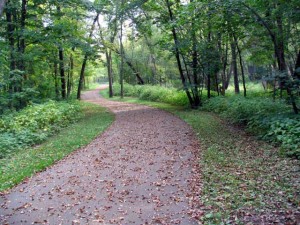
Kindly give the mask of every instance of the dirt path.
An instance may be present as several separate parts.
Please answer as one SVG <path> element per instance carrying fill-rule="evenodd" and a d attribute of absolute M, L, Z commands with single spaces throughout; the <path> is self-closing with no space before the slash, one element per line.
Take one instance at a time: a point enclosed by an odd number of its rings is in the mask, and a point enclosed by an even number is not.
<path fill-rule="evenodd" d="M 86 147 L 72 154 L 45 171 L 40 173 L 13 189 L 7 194 L 0 197 L 0 224 L 154 224 L 197 224 L 196 219 L 201 212 L 197 210 L 200 188 L 199 176 L 197 166 L 197 158 L 199 147 L 196 138 L 188 125 L 176 117 L 166 112 L 148 107 L 132 104 L 108 101 L 98 96 L 98 90 L 85 92 L 82 99 L 107 107 L 115 113 L 116 119 L 110 128 Z"/>

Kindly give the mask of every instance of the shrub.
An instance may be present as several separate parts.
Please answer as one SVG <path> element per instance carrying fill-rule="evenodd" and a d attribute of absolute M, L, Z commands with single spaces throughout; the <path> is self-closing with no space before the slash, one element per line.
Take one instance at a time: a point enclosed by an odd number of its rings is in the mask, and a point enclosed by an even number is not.
<path fill-rule="evenodd" d="M 77 120 L 82 116 L 80 105 L 76 102 L 67 103 L 65 102 L 60 102 L 50 101 L 46 103 L 38 105 L 31 105 L 20 111 L 4 116 L 0 120 L 0 159 L 16 151 L 28 146 L 40 143 L 46 139 L 49 136 L 60 129 Z"/>
<path fill-rule="evenodd" d="M 209 111 L 216 112 L 233 123 L 246 125 L 247 129 L 265 140 L 275 143 L 280 145 L 285 155 L 300 158 L 300 117 L 290 113 L 290 108 L 284 101 L 278 101 L 274 102 L 270 99 L 265 97 L 258 97 L 246 98 L 238 96 L 231 96 L 229 97 L 219 97 L 213 98 L 206 102 L 204 109 Z"/>
<path fill-rule="evenodd" d="M 124 96 L 127 96 L 136 97 L 142 100 L 152 101 L 159 102 L 168 103 L 173 105 L 182 106 L 188 106 L 189 104 L 188 100 L 184 91 L 175 89 L 176 88 L 168 88 L 159 86 L 143 85 L 137 85 L 135 86 L 127 84 L 124 84 Z M 119 95 L 120 93 L 120 85 L 118 84 L 114 84 L 114 89 L 115 95 Z"/>

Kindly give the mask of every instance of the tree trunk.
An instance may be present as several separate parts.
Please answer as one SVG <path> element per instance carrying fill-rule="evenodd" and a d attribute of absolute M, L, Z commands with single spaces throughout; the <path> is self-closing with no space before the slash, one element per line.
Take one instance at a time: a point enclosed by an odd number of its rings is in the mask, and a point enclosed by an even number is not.
<path fill-rule="evenodd" d="M 141 76 L 137 69 L 136 69 L 132 63 L 126 56 L 124 49 L 123 50 L 123 59 L 130 69 L 132 70 L 136 77 L 138 82 L 138 84 L 143 85 L 144 85 L 144 81 Z M 111 50 L 113 51 L 121 57 L 122 57 L 122 56 L 119 50 L 115 49 L 112 48 Z"/>
<path fill-rule="evenodd" d="M 238 94 L 240 93 L 239 84 L 238 74 L 237 67 L 237 63 L 236 48 L 236 44 L 234 40 L 233 39 L 231 43 L 232 57 L 232 61 L 233 71 L 234 81 L 235 93 Z"/>
<path fill-rule="evenodd" d="M 191 29 L 192 49 L 192 61 L 193 79 L 193 87 L 192 87 L 194 98 L 195 103 L 194 104 L 198 106 L 199 105 L 200 107 L 201 103 L 201 100 L 199 95 L 199 91 L 198 68 L 198 56 L 197 45 L 197 41 L 196 34 L 194 26 L 196 21 L 195 20 L 195 11 L 192 16 L 193 16 L 192 21 Z M 193 3 L 194 1 L 195 0 L 190 0 L 190 3 Z"/>
<path fill-rule="evenodd" d="M 120 97 L 123 98 L 124 96 L 124 59 L 123 54 L 124 56 L 124 50 L 122 41 L 123 37 L 123 11 L 121 15 L 120 32 L 120 53 L 121 57 L 120 74 L 120 84 L 121 88 L 120 92 Z M 121 11 L 123 10 L 124 4 L 124 0 L 121 0 Z"/>
<path fill-rule="evenodd" d="M 245 97 L 247 96 L 247 92 L 246 88 L 245 79 L 244 69 L 242 57 L 241 52 L 241 50 L 239 46 L 238 41 L 234 33 L 233 37 L 234 35 L 235 44 L 236 42 L 236 47 L 238 51 L 239 58 L 240 68 L 241 66 L 242 80 L 243 84 L 244 96 Z"/>
<path fill-rule="evenodd" d="M 24 73 L 23 77 L 24 77 L 25 80 L 27 77 L 25 73 L 25 62 L 24 58 L 25 50 L 26 46 L 25 39 L 24 35 L 25 31 L 27 11 L 27 0 L 22 0 L 22 7 L 21 11 L 20 26 L 21 30 L 20 39 L 20 45 L 19 49 L 20 59 L 18 63 L 19 65 L 19 70 L 23 71 Z"/>
<path fill-rule="evenodd" d="M 61 87 L 61 95 L 62 99 L 66 99 L 66 81 L 65 76 L 64 59 L 64 52 L 62 46 L 60 46 L 59 49 L 59 61 L 60 71 Z"/>
<path fill-rule="evenodd" d="M 58 67 L 56 61 L 54 64 L 54 75 L 55 89 L 56 98 L 58 101 L 59 97 L 59 91 L 58 76 Z"/>
<path fill-rule="evenodd" d="M 14 75 L 12 72 L 13 71 L 16 69 L 15 50 L 15 39 L 14 34 L 15 28 L 13 20 L 13 14 L 11 9 L 7 10 L 6 11 L 7 31 L 7 38 L 9 43 L 10 55 L 10 71 L 11 71 L 10 75 L 10 79 L 12 79 Z M 9 92 L 12 93 L 14 92 L 15 83 L 14 82 L 10 82 L 9 85 Z M 10 1 L 8 0 L 7 4 L 10 4 Z"/>
<path fill-rule="evenodd" d="M 72 90 L 73 84 L 73 80 L 74 68 L 74 64 L 73 53 L 70 54 L 70 58 L 69 67 L 70 67 L 68 73 L 67 89 L 67 96 L 69 99 Z M 74 51 L 74 48 L 71 50 Z"/>
<path fill-rule="evenodd" d="M 175 46 L 175 54 L 178 68 L 183 87 L 186 93 L 189 100 L 189 102 L 192 108 L 196 108 L 199 106 L 194 104 L 196 103 L 194 102 L 190 93 L 187 86 L 182 67 L 180 59 L 179 43 L 177 36 L 176 30 L 174 26 L 174 24 L 172 28 L 172 33 Z M 169 16 L 171 23 L 174 21 L 173 14 L 169 0 L 166 0 L 167 8 L 168 8 Z"/>
<path fill-rule="evenodd" d="M 223 96 L 225 96 L 226 86 L 227 81 L 226 76 L 227 78 L 226 73 L 226 72 L 228 57 L 228 42 L 226 42 L 225 48 L 225 52 L 223 52 L 221 57 L 222 67 L 221 77 L 222 81 L 222 86 L 220 87 L 220 91 Z M 219 43 L 219 49 L 222 49 L 221 37 L 220 36 Z"/>
<path fill-rule="evenodd" d="M 112 65 L 112 54 L 111 50 L 106 49 L 106 53 L 107 67 L 108 76 L 109 84 L 109 97 L 112 98 L 113 96 L 113 82 Z"/>
<path fill-rule="evenodd" d="M 295 66 L 294 75 L 293 73 L 294 78 L 298 79 L 299 81 L 300 79 L 300 50 L 299 50 L 296 63 Z"/>
<path fill-rule="evenodd" d="M 209 72 L 207 75 L 207 98 L 211 98 L 211 77 Z"/>
<path fill-rule="evenodd" d="M 86 66 L 88 58 L 88 54 L 86 52 L 84 58 L 82 65 L 80 75 L 78 86 L 77 95 L 77 99 L 80 99 L 81 97 L 81 92 L 83 88 L 84 76 Z M 93 34 L 94 28 L 95 30 L 95 25 L 98 20 L 99 16 L 99 12 L 97 12 L 96 18 L 95 16 L 90 32 L 89 37 L 90 38 L 91 38 Z"/>

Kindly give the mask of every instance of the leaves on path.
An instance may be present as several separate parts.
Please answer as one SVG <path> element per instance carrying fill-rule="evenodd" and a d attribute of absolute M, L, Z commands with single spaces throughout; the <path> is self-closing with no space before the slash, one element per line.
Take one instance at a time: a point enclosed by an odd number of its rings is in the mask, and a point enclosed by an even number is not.
<path fill-rule="evenodd" d="M 30 223 L 39 222 L 47 224 L 58 224 L 62 222 L 72 224 L 100 223 L 111 224 L 130 224 L 134 222 L 138 224 L 198 224 L 199 219 L 203 213 L 200 208 L 200 194 L 201 188 L 199 166 L 199 146 L 191 128 L 185 123 L 169 113 L 148 107 L 123 103 L 112 102 L 97 98 L 96 92 L 87 92 L 84 97 L 89 101 L 106 106 L 116 114 L 116 121 L 104 134 L 97 138 L 89 145 L 64 159 L 54 166 L 32 178 L 1 198 L 6 202 L 1 209 L 1 221 L 6 221 L 13 225 L 25 220 Z M 47 217 L 47 222 L 42 220 Z"/>

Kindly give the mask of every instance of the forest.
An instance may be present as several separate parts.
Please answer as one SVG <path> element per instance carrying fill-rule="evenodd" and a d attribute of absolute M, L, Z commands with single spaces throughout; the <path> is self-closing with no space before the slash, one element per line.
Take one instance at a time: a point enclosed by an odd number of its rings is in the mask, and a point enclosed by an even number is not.
<path fill-rule="evenodd" d="M 281 160 L 300 160 L 300 1 L 294 0 L 94 0 L 0 0 L 0 168 L 19 152 L 46 141 L 67 127 L 81 123 L 85 126 L 95 126 L 91 120 L 88 125 L 83 123 L 87 115 L 90 117 L 102 114 L 105 129 L 113 119 L 103 111 L 80 101 L 85 90 L 97 88 L 102 83 L 108 84 L 108 90 L 101 91 L 101 95 L 108 99 L 117 99 L 123 101 L 137 101 L 170 111 L 170 107 L 177 107 L 185 112 L 177 113 L 180 118 L 189 118 L 192 114 L 196 117 L 190 120 L 193 127 L 200 135 L 203 130 L 215 129 L 217 134 L 225 137 L 227 131 L 221 134 L 212 124 L 203 125 L 208 117 L 213 121 L 213 115 L 229 124 L 245 130 L 258 139 L 278 149 L 277 155 Z M 217 222 L 221 218 L 229 218 L 223 215 L 207 213 L 204 220 Z M 6 189 L 23 180 L 17 177 L 15 181 L 3 181 L 0 191 Z M 86 131 L 91 141 L 95 135 L 92 131 Z M 207 147 L 211 142 L 206 140 L 207 132 L 202 139 Z M 80 147 L 90 141 L 83 142 L 75 144 Z M 155 104 L 168 104 L 169 106 L 159 106 Z"/>

